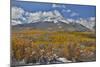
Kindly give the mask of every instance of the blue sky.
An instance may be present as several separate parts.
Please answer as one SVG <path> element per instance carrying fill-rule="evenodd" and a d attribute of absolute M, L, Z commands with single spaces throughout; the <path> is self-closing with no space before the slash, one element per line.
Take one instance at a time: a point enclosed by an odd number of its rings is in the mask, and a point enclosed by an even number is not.
<path fill-rule="evenodd" d="M 86 19 L 90 17 L 96 17 L 96 7 L 94 6 L 85 5 L 81 5 L 67 4 L 58 4 L 44 3 L 31 2 L 27 2 L 19 1 L 12 0 L 12 6 L 16 6 L 22 8 L 26 11 L 30 12 L 43 11 L 48 11 L 57 10 L 66 18 L 71 18 L 75 19 L 82 18 Z"/>

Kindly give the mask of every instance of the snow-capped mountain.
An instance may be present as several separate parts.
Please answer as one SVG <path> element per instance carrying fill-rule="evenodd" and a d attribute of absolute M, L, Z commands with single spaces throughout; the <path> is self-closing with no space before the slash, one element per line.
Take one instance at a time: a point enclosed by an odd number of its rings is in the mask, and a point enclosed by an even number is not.
<path fill-rule="evenodd" d="M 45 12 L 40 11 L 35 13 L 29 13 L 29 16 L 27 18 L 29 22 L 28 23 L 39 22 L 42 21 L 40 22 L 47 21 L 54 21 L 54 23 L 58 23 L 56 22 L 61 21 L 67 23 L 68 23 L 66 19 L 62 16 L 60 12 L 56 10 L 52 10 L 54 11 L 47 11 L 49 12 L 43 11 Z"/>
<path fill-rule="evenodd" d="M 92 30 L 95 30 L 94 25 L 95 27 L 96 21 L 95 17 L 91 17 L 87 20 L 81 18 L 75 22 L 78 23 L 79 23 L 88 28 Z"/>
<path fill-rule="evenodd" d="M 61 14 L 58 10 L 48 11 L 44 11 L 32 12 L 34 13 L 30 12 L 25 12 L 23 9 L 15 7 L 12 7 L 12 25 L 21 24 L 26 23 L 24 22 L 29 23 L 39 22 L 42 21 L 40 22 L 47 21 L 54 21 L 54 23 L 58 23 L 56 22 L 61 21 L 65 23 L 69 23 Z M 19 20 L 18 21 L 18 19 L 19 19 Z M 21 20 L 22 20 L 22 21 L 21 22 Z M 17 22 L 19 23 L 16 23 Z"/>
<path fill-rule="evenodd" d="M 51 22 L 51 26 L 53 23 L 57 25 L 60 30 L 64 25 L 62 26 L 61 27 L 62 23 L 66 23 L 64 24 L 67 25 L 67 28 L 73 26 L 75 26 L 72 28 L 76 27 L 82 29 L 80 28 L 86 27 L 86 29 L 89 28 L 87 29 L 94 30 L 95 23 L 96 21 L 95 22 L 95 17 L 92 17 L 87 20 L 82 18 L 80 18 L 76 20 L 68 18 L 63 17 L 63 16 L 58 10 L 46 11 L 31 12 L 24 11 L 22 8 L 14 7 L 12 7 L 12 12 L 11 25 L 14 25 L 12 26 L 20 24 L 25 24 L 38 23 L 39 21 L 39 25 L 41 22 L 43 25 L 43 22 L 48 22 L 46 23 L 50 22 L 49 23 Z"/>

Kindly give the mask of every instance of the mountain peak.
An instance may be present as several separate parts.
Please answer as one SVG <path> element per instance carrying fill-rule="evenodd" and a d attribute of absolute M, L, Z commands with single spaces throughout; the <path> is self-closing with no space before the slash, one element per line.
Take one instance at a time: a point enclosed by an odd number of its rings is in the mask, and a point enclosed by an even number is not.
<path fill-rule="evenodd" d="M 90 29 L 94 29 L 95 25 L 95 21 L 96 23 L 95 18 L 96 17 L 91 17 L 87 19 L 89 20 L 81 18 L 80 19 L 76 19 L 76 20 L 72 18 L 66 18 L 62 15 L 60 11 L 55 9 L 55 10 L 48 11 L 44 11 L 30 12 L 24 10 L 24 9 L 17 7 L 12 7 L 12 12 L 11 16 L 12 14 L 11 22 L 12 20 L 11 24 L 14 25 L 28 23 L 26 24 L 30 23 L 45 22 L 52 22 L 56 24 L 57 23 L 58 23 L 62 22 L 67 24 L 72 23 L 77 23 L 82 25 Z"/>

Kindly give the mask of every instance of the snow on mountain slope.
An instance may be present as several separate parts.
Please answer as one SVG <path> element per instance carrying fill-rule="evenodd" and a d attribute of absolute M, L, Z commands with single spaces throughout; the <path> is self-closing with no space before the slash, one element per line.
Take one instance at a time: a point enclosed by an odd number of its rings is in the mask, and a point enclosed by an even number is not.
<path fill-rule="evenodd" d="M 91 17 L 87 20 L 81 18 L 75 22 L 78 23 L 79 23 L 88 28 L 92 30 L 94 30 L 94 27 L 96 23 L 96 21 L 95 17 Z"/>
<path fill-rule="evenodd" d="M 90 30 L 94 29 L 94 28 L 96 21 L 95 17 L 91 17 L 87 19 L 80 18 L 76 20 L 71 18 L 67 18 L 63 17 L 63 16 L 58 10 L 46 11 L 31 12 L 26 11 L 21 8 L 17 7 L 12 7 L 12 11 L 11 14 L 12 12 L 11 17 L 11 25 L 15 25 L 19 24 L 30 23 L 43 22 L 47 21 L 56 23 L 63 22 L 67 24 L 72 23 L 78 23 L 86 27 L 87 28 L 92 29 Z M 61 28 L 60 24 L 59 27 L 60 28 Z"/>
<path fill-rule="evenodd" d="M 61 21 L 67 23 L 68 23 L 66 19 L 65 21 L 65 19 L 61 14 L 59 11 L 55 10 L 54 11 L 50 11 L 46 12 L 46 11 L 43 12 L 41 11 L 33 13 L 29 13 L 29 16 L 27 18 L 29 22 L 27 23 L 30 23 L 42 21 L 54 21 L 54 23 L 58 23 L 56 22 Z"/>
<path fill-rule="evenodd" d="M 58 23 L 56 22 L 61 21 L 67 23 L 69 22 L 61 15 L 61 14 L 58 10 L 48 11 L 43 11 L 45 12 L 41 11 L 30 13 L 31 12 L 26 12 L 21 8 L 16 7 L 12 7 L 12 19 L 10 20 L 15 21 L 16 21 L 15 23 L 15 24 L 14 23 L 14 22 L 11 23 L 13 24 L 11 25 L 16 25 L 17 23 L 16 23 L 18 20 L 19 19 L 23 20 L 27 20 L 27 23 L 30 23 L 42 21 L 54 21 L 54 23 Z M 24 23 L 22 22 L 21 22 L 22 24 Z M 20 23 L 18 22 L 18 23 L 18 24 Z M 24 14 L 24 15 L 23 16 L 23 14 Z"/>

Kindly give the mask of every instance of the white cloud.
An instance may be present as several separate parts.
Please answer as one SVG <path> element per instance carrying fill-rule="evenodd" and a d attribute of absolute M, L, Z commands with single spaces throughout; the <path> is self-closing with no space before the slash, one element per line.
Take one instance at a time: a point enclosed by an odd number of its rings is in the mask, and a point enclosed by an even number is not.
<path fill-rule="evenodd" d="M 71 12 L 70 8 L 69 10 L 68 8 L 67 12 Z"/>
<path fill-rule="evenodd" d="M 96 17 L 90 17 L 89 20 L 92 21 L 96 21 Z"/>
<path fill-rule="evenodd" d="M 61 20 L 63 18 L 59 11 L 57 10 L 53 10 L 55 11 L 45 11 L 43 12 L 41 11 L 33 13 L 28 13 L 28 18 L 27 16 L 28 23 L 40 21 L 52 21 L 56 19 L 57 20 Z"/>
<path fill-rule="evenodd" d="M 54 8 L 59 6 L 55 5 L 57 4 L 52 4 L 52 8 L 53 6 Z"/>
<path fill-rule="evenodd" d="M 79 14 L 75 12 L 74 12 L 73 13 L 72 12 L 70 16 L 72 17 L 77 16 L 79 16 Z"/>
<path fill-rule="evenodd" d="M 63 9 L 62 12 L 65 12 L 70 14 L 70 17 L 79 16 L 79 14 L 75 12 L 70 9 Z"/>
<path fill-rule="evenodd" d="M 63 9 L 62 12 L 65 12 L 70 13 L 72 11 L 69 9 Z"/>
<path fill-rule="evenodd" d="M 15 25 L 23 23 L 19 20 L 11 20 L 11 25 Z"/>
<path fill-rule="evenodd" d="M 22 21 L 26 21 L 26 18 L 25 17 L 23 17 L 24 13 L 26 12 L 22 8 L 19 8 L 19 7 L 12 7 L 11 12 L 12 14 L 11 14 L 11 23 L 12 25 L 22 24 L 23 23 Z M 19 20 L 19 19 L 21 19 Z M 23 20 L 21 21 L 21 20 Z"/>
<path fill-rule="evenodd" d="M 31 13 L 30 12 L 28 18 L 27 16 L 28 23 L 30 23 L 34 21 L 34 22 L 40 20 L 41 14 L 42 12 L 40 10 L 39 12 Z"/>
<path fill-rule="evenodd" d="M 66 8 L 66 6 L 64 5 L 61 6 L 64 8 Z"/>
<path fill-rule="evenodd" d="M 27 19 L 24 17 L 22 17 L 22 20 L 25 21 Z"/>
<path fill-rule="evenodd" d="M 11 12 L 12 10 L 11 14 L 12 12 L 11 16 L 12 14 L 12 19 L 17 19 L 21 18 L 24 13 L 24 10 L 21 8 L 16 7 L 12 7 Z"/>
<path fill-rule="evenodd" d="M 64 5 L 52 4 L 52 7 L 55 8 L 66 8 L 66 6 Z"/>

